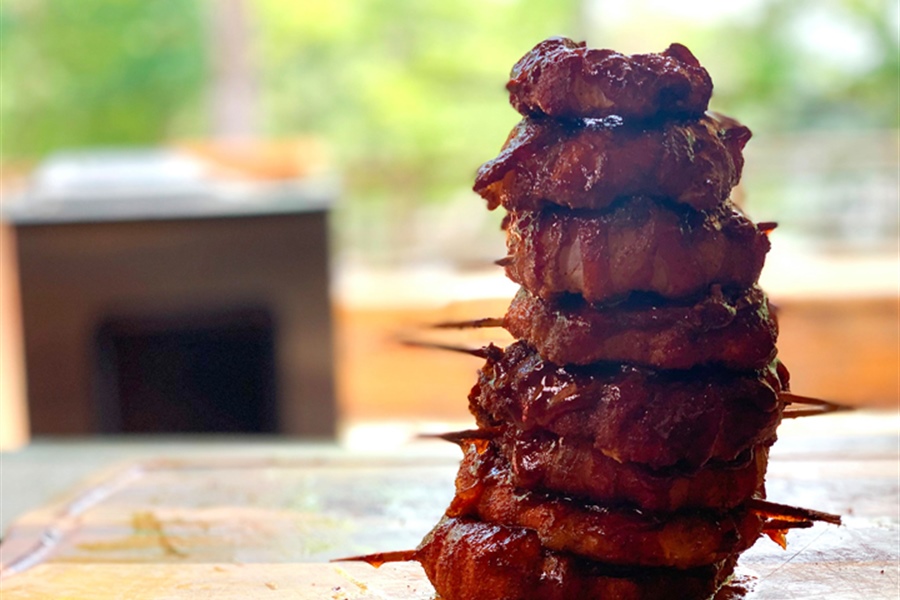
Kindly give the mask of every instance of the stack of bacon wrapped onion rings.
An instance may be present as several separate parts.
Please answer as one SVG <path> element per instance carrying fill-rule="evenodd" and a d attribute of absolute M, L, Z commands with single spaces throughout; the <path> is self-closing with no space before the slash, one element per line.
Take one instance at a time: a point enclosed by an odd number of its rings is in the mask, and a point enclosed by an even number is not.
<path fill-rule="evenodd" d="M 500 324 L 519 340 L 504 349 L 491 345 L 478 354 L 486 360 L 468 400 L 479 429 L 454 435 L 466 453 L 456 480 L 456 494 L 443 519 L 408 558 L 419 561 L 444 600 L 661 599 L 709 598 L 729 577 L 739 556 L 765 532 L 776 538 L 783 529 L 830 516 L 765 502 L 767 456 L 785 409 L 789 372 L 776 357 L 777 323 L 758 281 L 774 225 L 752 223 L 728 197 L 740 178 L 749 130 L 734 120 L 706 112 L 713 85 L 708 74 L 688 50 L 676 43 L 660 54 L 624 55 L 555 37 L 540 43 L 514 66 L 508 86 L 511 103 L 523 116 L 497 157 L 480 167 L 474 188 L 491 208 L 504 207 L 508 255 L 499 262 L 521 287 Z"/>

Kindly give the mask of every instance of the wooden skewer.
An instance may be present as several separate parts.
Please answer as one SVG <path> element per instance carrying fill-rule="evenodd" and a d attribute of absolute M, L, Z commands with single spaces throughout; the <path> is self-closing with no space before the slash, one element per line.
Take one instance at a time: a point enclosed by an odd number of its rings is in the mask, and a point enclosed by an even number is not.
<path fill-rule="evenodd" d="M 507 266 L 513 262 L 513 257 L 511 256 L 507 256 L 505 257 L 494 261 L 494 264 L 502 267 L 506 267 Z"/>
<path fill-rule="evenodd" d="M 788 405 L 783 413 L 784 418 L 794 418 L 832 413 L 853 410 L 853 407 L 838 404 L 824 400 L 795 394 L 788 392 L 780 392 L 779 397 Z M 476 349 L 438 343 L 413 340 L 400 340 L 401 344 L 409 346 L 458 352 L 482 358 L 494 357 L 500 349 L 492 345 Z M 445 322 L 431 325 L 435 328 L 466 328 L 493 327 L 502 326 L 502 319 L 494 318 L 486 318 L 471 321 L 453 322 Z"/>
<path fill-rule="evenodd" d="M 788 419 L 798 418 L 810 416 L 815 416 L 837 412 L 847 411 L 852 409 L 843 407 L 830 409 L 822 408 L 812 408 L 806 409 L 799 407 L 786 407 L 782 414 L 783 418 Z"/>
<path fill-rule="evenodd" d="M 772 231 L 777 228 L 778 224 L 779 223 L 772 221 L 768 222 L 763 222 L 757 223 L 757 228 L 764 233 L 768 233 Z"/>
<path fill-rule="evenodd" d="M 501 318 L 481 318 L 483 319 L 467 320 L 469 321 L 443 322 L 434 324 L 430 327 L 438 329 L 456 329 L 479 328 L 504 327 L 504 320 Z"/>
<path fill-rule="evenodd" d="M 832 413 L 853 410 L 853 408 L 848 406 L 836 404 L 825 400 L 793 394 L 788 392 L 782 392 L 778 395 L 787 405 L 783 414 L 783 418 L 794 418 Z"/>
<path fill-rule="evenodd" d="M 789 403 L 804 404 L 818 406 L 840 406 L 829 401 L 811 397 L 798 395 L 788 392 L 780 392 L 779 395 L 782 399 Z"/>
<path fill-rule="evenodd" d="M 810 528 L 815 524 L 811 521 L 806 520 L 800 521 L 795 521 L 783 519 L 779 519 L 770 519 L 765 522 L 763 526 L 763 531 L 778 531 L 790 529 L 799 529 Z"/>
<path fill-rule="evenodd" d="M 480 348 L 470 348 L 439 343 L 414 340 L 408 340 L 402 339 L 398 341 L 403 345 L 422 348 L 444 350 L 466 354 L 480 358 L 487 358 L 495 355 L 499 349 L 495 346 L 491 345 Z"/>
<path fill-rule="evenodd" d="M 842 521 L 840 516 L 811 509 L 780 504 L 754 498 L 748 501 L 749 508 L 755 512 L 766 516 L 770 516 L 776 519 L 795 522 L 810 521 L 821 521 L 837 525 L 841 525 Z"/>
<path fill-rule="evenodd" d="M 376 568 L 387 562 L 404 562 L 418 560 L 418 550 L 403 550 L 401 551 L 383 552 L 364 555 L 332 559 L 328 562 L 366 562 Z"/>
<path fill-rule="evenodd" d="M 459 445 L 470 441 L 479 440 L 488 440 L 496 438 L 500 433 L 500 428 L 497 427 L 493 428 L 474 429 L 436 434 L 432 434 L 424 433 L 417 436 L 418 438 L 427 439 L 439 439 Z"/>
<path fill-rule="evenodd" d="M 779 396 L 787 405 L 783 413 L 784 418 L 795 418 L 833 413 L 853 410 L 853 407 L 838 404 L 824 400 L 795 394 L 787 392 L 780 392 Z M 452 351 L 471 355 L 480 358 L 498 357 L 499 348 L 493 345 L 480 348 L 470 348 L 440 343 L 401 339 L 400 343 L 407 346 Z M 485 318 L 471 321 L 453 322 L 445 322 L 431 325 L 435 328 L 477 328 L 502 326 L 502 319 L 494 318 Z"/>

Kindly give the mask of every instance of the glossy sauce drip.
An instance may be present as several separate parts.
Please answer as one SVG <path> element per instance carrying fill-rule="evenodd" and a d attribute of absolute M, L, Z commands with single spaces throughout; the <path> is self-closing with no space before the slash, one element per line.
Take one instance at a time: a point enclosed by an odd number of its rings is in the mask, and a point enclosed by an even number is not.
<path fill-rule="evenodd" d="M 767 528 L 763 533 L 782 548 L 782 549 L 787 550 L 787 541 L 786 537 L 787 531 L 786 529 L 768 530 Z"/>

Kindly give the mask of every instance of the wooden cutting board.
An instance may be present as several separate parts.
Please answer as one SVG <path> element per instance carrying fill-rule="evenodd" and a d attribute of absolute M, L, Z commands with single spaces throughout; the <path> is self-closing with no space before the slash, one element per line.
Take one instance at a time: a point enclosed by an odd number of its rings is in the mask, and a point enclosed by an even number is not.
<path fill-rule="evenodd" d="M 0 545 L 0 595 L 5 600 L 44 598 L 79 599 L 283 598 L 349 600 L 434 599 L 434 592 L 417 563 L 389 564 L 375 569 L 364 563 L 326 562 L 345 555 L 412 548 L 438 519 L 452 494 L 455 460 L 397 460 L 349 457 L 325 460 L 305 459 L 202 459 L 137 461 L 97 475 L 66 498 L 17 519 Z M 769 498 L 844 514 L 844 526 L 816 525 L 813 529 L 791 532 L 787 552 L 763 538 L 741 558 L 736 585 L 722 597 L 762 600 L 815 599 L 869 600 L 898 598 L 900 587 L 900 487 L 897 458 L 891 437 L 845 439 L 827 451 L 796 454 L 797 440 L 786 440 L 787 452 L 773 454 L 768 480 Z M 840 420 L 832 422 L 835 432 L 843 428 Z"/>
<path fill-rule="evenodd" d="M 379 600 L 392 599 L 431 600 L 436 597 L 421 568 L 414 564 L 389 564 L 377 569 L 358 563 L 252 563 L 160 562 L 138 563 L 61 561 L 40 564 L 18 575 L 0 580 L 0 595 L 7 600 L 52 598 L 60 600 L 141 600 L 213 598 L 229 599 L 270 598 L 353 600 Z M 734 584 L 720 594 L 722 600 L 738 599 L 829 599 L 852 600 L 897 598 L 898 586 L 896 558 L 897 540 L 886 531 L 877 532 L 853 530 L 844 533 L 830 534 L 820 531 L 777 559 L 756 557 L 753 550 L 744 556 Z"/>

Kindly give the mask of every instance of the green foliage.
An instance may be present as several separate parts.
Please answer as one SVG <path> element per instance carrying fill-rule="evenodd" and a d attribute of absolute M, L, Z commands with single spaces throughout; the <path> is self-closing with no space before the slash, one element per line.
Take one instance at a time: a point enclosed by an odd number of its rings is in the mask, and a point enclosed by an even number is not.
<path fill-rule="evenodd" d="M 324 3 L 261 0 L 256 3 L 268 131 L 276 135 L 299 131 L 321 133 L 333 142 L 345 167 L 351 193 L 364 189 L 368 197 L 383 196 L 399 202 L 398 193 L 415 202 L 439 198 L 471 181 L 475 165 L 495 154 L 517 117 L 505 101 L 503 86 L 512 64 L 539 39 L 569 31 L 577 2 L 493 1 L 422 2 L 417 0 L 334 0 Z"/>
<path fill-rule="evenodd" d="M 769 0 L 758 21 L 730 23 L 706 34 L 704 51 L 712 58 L 708 65 L 716 80 L 715 109 L 736 115 L 759 130 L 787 131 L 840 128 L 898 128 L 900 123 L 900 34 L 897 21 L 891 15 L 897 5 L 889 0 L 808 0 L 774 1 Z"/>
<path fill-rule="evenodd" d="M 37 158 L 51 151 L 72 146 L 147 144 L 158 143 L 173 134 L 197 134 L 203 130 L 197 102 L 206 85 L 202 8 L 197 2 L 185 0 L 4 0 L 0 5 L 0 90 L 0 117 L 3 129 L 2 153 L 5 158 Z"/>
<path fill-rule="evenodd" d="M 322 136 L 335 148 L 351 201 L 379 199 L 402 205 L 444 199 L 470 184 L 476 166 L 494 155 L 518 117 L 506 102 L 503 87 L 511 65 L 539 39 L 560 34 L 580 38 L 606 32 L 595 44 L 604 45 L 644 35 L 653 27 L 668 40 L 686 40 L 713 73 L 716 84 L 714 108 L 738 116 L 758 131 L 843 126 L 897 127 L 900 51 L 890 0 L 760 0 L 761 8 L 754 17 L 701 26 L 685 20 L 676 26 L 654 14 L 639 14 L 628 26 L 604 24 L 601 0 L 457 0 L 449 3 L 414 0 L 246 0 L 256 41 L 252 48 L 262 95 L 264 136 L 281 137 L 309 134 Z M 154 144 L 176 137 L 209 135 L 204 99 L 210 82 L 206 27 L 216 0 L 3 0 L 0 4 L 0 112 L 3 157 L 37 159 L 58 148 L 95 145 Z M 841 57 L 840 39 L 834 39 L 835 48 L 811 47 L 802 34 L 807 23 L 824 14 L 852 32 L 868 49 L 866 62 L 849 66 Z"/>

